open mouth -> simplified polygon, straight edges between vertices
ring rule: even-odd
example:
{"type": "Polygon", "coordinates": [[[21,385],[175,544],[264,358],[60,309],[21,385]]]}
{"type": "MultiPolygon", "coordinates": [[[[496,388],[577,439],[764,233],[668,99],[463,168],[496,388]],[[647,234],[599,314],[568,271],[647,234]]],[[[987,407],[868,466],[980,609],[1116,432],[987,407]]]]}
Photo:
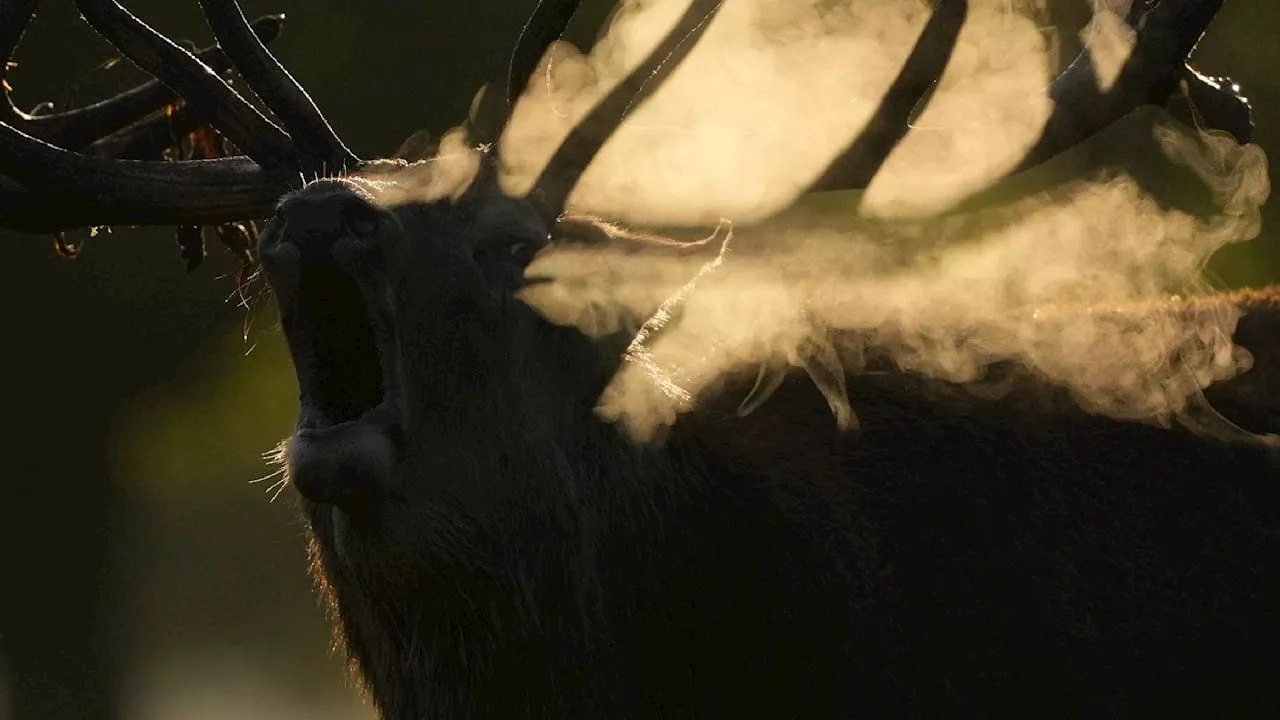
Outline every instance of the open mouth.
{"type": "Polygon", "coordinates": [[[354,278],[333,262],[310,262],[301,267],[297,300],[301,323],[309,334],[313,365],[311,382],[302,391],[319,417],[311,419],[334,425],[357,419],[383,401],[386,391],[377,338],[363,292],[354,278]]]}
{"type": "Polygon", "coordinates": [[[393,316],[375,282],[364,282],[335,259],[328,249],[291,252],[292,266],[276,267],[275,273],[293,275],[292,287],[279,295],[282,319],[300,386],[300,413],[295,433],[288,443],[287,459],[292,483],[306,500],[348,508],[390,490],[393,472],[403,450],[403,424],[398,400],[393,316]]]}

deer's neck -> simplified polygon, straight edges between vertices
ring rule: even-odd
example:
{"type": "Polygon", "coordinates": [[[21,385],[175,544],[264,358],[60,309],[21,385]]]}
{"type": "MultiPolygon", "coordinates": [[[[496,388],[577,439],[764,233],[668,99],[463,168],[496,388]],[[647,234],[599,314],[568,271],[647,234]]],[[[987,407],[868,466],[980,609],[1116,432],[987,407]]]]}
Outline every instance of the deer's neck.
{"type": "MultiPolygon", "coordinates": [[[[402,576],[394,577],[385,565],[367,573],[351,569],[335,550],[334,510],[312,509],[316,574],[330,597],[345,644],[385,718],[525,716],[530,708],[564,717],[610,713],[622,672],[615,640],[633,613],[628,600],[637,596],[639,578],[652,577],[654,537],[662,533],[676,499],[663,494],[680,484],[669,482],[678,465],[665,452],[641,450],[621,440],[610,427],[581,427],[570,446],[506,464],[520,468],[522,491],[488,508],[484,518],[449,518],[451,538],[405,558],[402,576]],[[579,690],[573,693],[559,692],[566,683],[579,690]]],[[[508,479],[487,478],[502,485],[508,479]]]]}

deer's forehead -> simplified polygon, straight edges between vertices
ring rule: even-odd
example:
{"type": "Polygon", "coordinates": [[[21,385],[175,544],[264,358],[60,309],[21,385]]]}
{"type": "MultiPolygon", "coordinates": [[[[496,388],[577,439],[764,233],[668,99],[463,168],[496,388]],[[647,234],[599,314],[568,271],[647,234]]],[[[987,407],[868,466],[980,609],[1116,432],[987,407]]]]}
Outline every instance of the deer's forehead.
{"type": "Polygon", "coordinates": [[[288,193],[281,198],[277,206],[279,208],[289,205],[302,205],[318,207],[329,205],[340,205],[345,202],[357,201],[374,205],[375,201],[374,189],[347,178],[332,178],[309,183],[302,188],[288,193]]]}

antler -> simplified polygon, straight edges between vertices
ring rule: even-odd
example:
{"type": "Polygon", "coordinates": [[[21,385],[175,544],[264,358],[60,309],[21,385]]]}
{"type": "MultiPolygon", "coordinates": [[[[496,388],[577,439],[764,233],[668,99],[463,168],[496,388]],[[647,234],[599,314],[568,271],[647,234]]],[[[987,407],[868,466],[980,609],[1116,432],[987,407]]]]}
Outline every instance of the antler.
{"type": "Polygon", "coordinates": [[[302,87],[269,52],[262,41],[256,36],[235,0],[200,0],[200,4],[219,43],[237,58],[237,67],[254,92],[279,116],[300,151],[313,161],[318,161],[327,168],[341,170],[356,166],[360,161],[342,142],[302,87]]]}
{"type": "MultiPolygon", "coordinates": [[[[158,80],[91,107],[47,119],[21,113],[9,103],[0,119],[0,225],[32,232],[53,231],[98,224],[200,225],[266,216],[279,196],[297,184],[299,173],[334,173],[357,169],[361,162],[339,139],[299,84],[280,66],[262,43],[277,34],[283,15],[248,23],[235,0],[200,0],[206,17],[222,47],[195,55],[158,33],[113,0],[75,0],[82,16],[126,57],[158,80]],[[170,91],[180,97],[199,120],[210,124],[247,155],[228,158],[167,162],[122,159],[74,152],[88,148],[107,155],[132,146],[131,142],[146,138],[145,127],[111,145],[88,145],[173,99],[170,91]],[[232,64],[284,126],[264,116],[221,78],[218,69],[232,64]]],[[[0,0],[0,57],[6,64],[35,10],[36,0],[0,0]]]]}
{"type": "Polygon", "coordinates": [[[821,177],[809,188],[810,192],[839,189],[865,188],[909,129],[909,118],[920,102],[941,76],[955,48],[961,27],[968,15],[968,0],[941,0],[922,32],[906,62],[882,99],[879,107],[858,137],[830,163],[821,177]]]}
{"type": "Polygon", "coordinates": [[[580,0],[539,0],[535,9],[523,27],[509,62],[505,101],[509,111],[523,93],[530,78],[548,47],[562,36],[580,4],[580,0]]]}
{"type": "MultiPolygon", "coordinates": [[[[292,187],[299,173],[336,173],[357,169],[362,161],[346,148],[307,94],[263,45],[279,30],[280,16],[249,24],[235,0],[199,0],[221,48],[194,55],[156,32],[113,0],[75,0],[84,18],[125,56],[158,80],[96,105],[52,116],[32,116],[0,102],[0,225],[28,231],[50,231],[95,224],[209,224],[264,216],[278,197],[292,187]],[[247,155],[230,158],[160,163],[111,157],[152,142],[150,129],[136,125],[129,134],[102,138],[173,99],[170,90],[185,100],[183,123],[208,122],[247,155]],[[263,115],[222,79],[218,71],[232,64],[280,122],[263,115]]],[[[1104,93],[1097,86],[1087,48],[1049,88],[1056,109],[1018,169],[1032,167],[1075,145],[1143,104],[1164,104],[1180,82],[1189,97],[1218,99],[1214,117],[1228,123],[1238,138],[1249,129],[1247,106],[1229,91],[1185,67],[1185,60],[1223,0],[1162,0],[1144,15],[1130,18],[1138,28],[1136,47],[1113,87],[1104,93]]],[[[634,105],[692,48],[723,0],[695,0],[667,38],[585,118],[548,162],[529,196],[550,220],[559,214],[583,171],[634,105]]],[[[909,115],[946,66],[967,13],[967,0],[942,0],[875,117],[811,188],[817,190],[865,187],[907,131],[909,115]]],[[[504,97],[507,114],[545,49],[564,32],[580,0],[540,0],[513,53],[504,97]]],[[[35,8],[36,0],[0,0],[0,58],[8,60],[35,8]]]]}
{"type": "MultiPolygon", "coordinates": [[[[1210,124],[1224,124],[1240,141],[1247,141],[1251,123],[1247,104],[1236,95],[1186,66],[1186,60],[1222,5],[1222,0],[1163,0],[1142,14],[1145,3],[1135,3],[1129,19],[1136,31],[1135,47],[1113,86],[1105,93],[1099,88],[1088,46],[1048,88],[1055,107],[1038,140],[1012,173],[1032,168],[1075,146],[1144,105],[1164,105],[1180,83],[1192,99],[1208,103],[1211,112],[1205,118],[1210,124]]],[[[810,191],[865,188],[908,130],[908,119],[933,83],[938,79],[956,45],[959,27],[967,12],[967,0],[940,0],[916,47],[867,127],[810,187],[810,191]]]]}
{"type": "MultiPolygon", "coordinates": [[[[80,150],[105,135],[122,129],[141,118],[174,102],[178,97],[158,80],[152,80],[103,101],[69,111],[36,115],[26,113],[17,108],[7,96],[0,103],[0,120],[25,133],[70,150],[80,150]]],[[[253,33],[265,43],[277,38],[283,25],[284,15],[269,15],[257,19],[252,23],[253,33]]],[[[230,70],[230,63],[222,49],[215,46],[196,51],[195,55],[220,75],[230,70]]]]}
{"type": "MultiPolygon", "coordinates": [[[[578,123],[548,161],[529,193],[530,199],[548,221],[552,221],[562,213],[569,196],[594,157],[621,125],[629,109],[637,106],[659,86],[691,51],[702,37],[723,4],[724,0],[693,0],[661,42],[578,123]]],[[[512,64],[512,73],[523,72],[525,80],[511,82],[509,87],[522,89],[533,66],[526,60],[532,53],[518,51],[512,64]]],[[[555,28],[552,22],[537,23],[535,18],[527,27],[555,28]]],[[[577,5],[560,0],[557,8],[561,13],[566,5],[577,5]]],[[[541,45],[544,49],[556,38],[551,38],[541,45]]],[[[567,16],[560,30],[567,24],[567,16]]]]}
{"type": "MultiPolygon", "coordinates": [[[[1087,46],[1048,88],[1055,107],[1039,138],[1013,173],[1036,166],[1071,148],[1145,104],[1165,105],[1180,85],[1184,97],[1197,104],[1201,124],[1227,129],[1242,142],[1247,142],[1252,125],[1247,103],[1217,79],[1204,77],[1187,66],[1186,59],[1221,6],[1223,0],[1160,0],[1157,4],[1135,3],[1128,19],[1136,31],[1136,46],[1113,87],[1104,93],[1099,87],[1087,46]]],[[[865,128],[808,188],[808,192],[867,187],[909,129],[909,119],[943,72],[954,51],[969,8],[967,0],[940,0],[908,59],[865,128]]],[[[673,29],[627,79],[622,82],[580,122],[551,157],[529,195],[547,219],[555,219],[595,154],[621,125],[627,110],[636,107],[661,81],[694,46],[723,0],[694,0],[673,29]]],[[[508,110],[522,91],[541,54],[564,30],[578,5],[577,0],[541,0],[513,53],[505,98],[508,110]]]]}

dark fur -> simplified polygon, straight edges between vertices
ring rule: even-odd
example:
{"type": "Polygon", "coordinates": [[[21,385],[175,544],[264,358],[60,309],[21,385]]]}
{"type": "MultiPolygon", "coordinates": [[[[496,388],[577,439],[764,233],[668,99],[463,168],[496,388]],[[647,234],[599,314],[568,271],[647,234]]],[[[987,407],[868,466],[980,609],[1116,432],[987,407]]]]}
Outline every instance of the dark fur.
{"type": "MultiPolygon", "coordinates": [[[[406,339],[402,359],[412,379],[404,498],[350,510],[305,502],[314,536],[314,572],[330,600],[346,646],[386,718],[966,717],[1269,716],[1280,710],[1280,567],[1280,490],[1268,449],[1086,414],[1032,378],[1017,379],[1011,394],[994,401],[901,372],[849,377],[861,434],[839,437],[823,396],[802,376],[794,377],[752,416],[733,413],[750,386],[727,382],[656,445],[640,448],[592,412],[623,347],[615,340],[593,343],[569,329],[552,327],[486,280],[463,239],[482,199],[468,199],[398,212],[410,237],[396,296],[406,339]]],[[[1247,308],[1237,338],[1255,353],[1257,368],[1210,394],[1219,408],[1255,432],[1280,430],[1275,399],[1277,294],[1222,297],[1247,308]]]]}

